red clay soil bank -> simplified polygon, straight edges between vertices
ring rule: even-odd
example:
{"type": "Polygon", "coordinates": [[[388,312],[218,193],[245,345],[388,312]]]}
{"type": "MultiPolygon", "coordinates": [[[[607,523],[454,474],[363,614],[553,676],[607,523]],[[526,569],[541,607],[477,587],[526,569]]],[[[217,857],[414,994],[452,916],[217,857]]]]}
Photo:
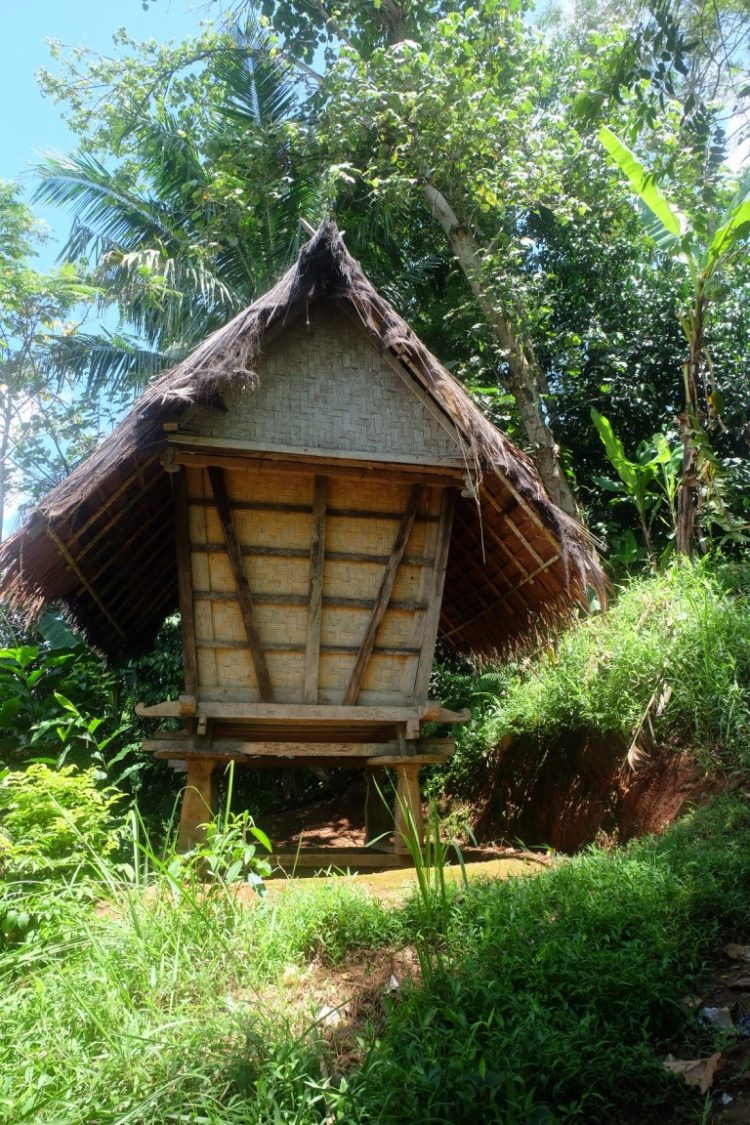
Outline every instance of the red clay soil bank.
{"type": "Polygon", "coordinates": [[[698,772],[690,754],[666,749],[657,750],[634,771],[625,763],[627,747],[620,737],[570,736],[542,746],[531,739],[520,739],[505,749],[479,802],[475,828],[478,841],[522,841],[526,845],[547,845],[565,853],[574,851],[604,836],[623,842],[642,834],[660,832],[678,816],[684,805],[718,786],[698,772]]]}
{"type": "MultiPolygon", "coordinates": [[[[621,738],[578,735],[559,739],[543,746],[528,737],[514,742],[500,755],[498,763],[490,769],[487,782],[473,802],[473,827],[479,845],[549,846],[561,852],[573,852],[604,836],[622,842],[643,834],[661,831],[678,816],[685,804],[721,787],[698,771],[689,753],[665,749],[654,752],[634,771],[624,764],[628,747],[621,738]]],[[[276,845],[296,847],[301,833],[305,848],[360,846],[364,843],[364,787],[358,778],[339,795],[259,820],[276,845]]]]}

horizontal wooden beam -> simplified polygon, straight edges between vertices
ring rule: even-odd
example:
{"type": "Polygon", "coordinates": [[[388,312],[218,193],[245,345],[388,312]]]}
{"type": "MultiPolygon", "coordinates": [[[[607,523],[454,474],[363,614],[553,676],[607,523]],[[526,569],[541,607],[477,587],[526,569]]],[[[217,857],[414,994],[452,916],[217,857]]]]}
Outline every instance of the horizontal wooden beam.
{"type": "Polygon", "coordinates": [[[407,869],[414,865],[410,855],[396,854],[392,849],[388,851],[370,848],[366,846],[344,852],[336,848],[312,851],[307,850],[304,845],[304,832],[299,835],[303,846],[298,850],[279,852],[274,852],[270,860],[288,873],[301,869],[332,869],[357,872],[361,870],[386,869],[407,869]]]}
{"type": "MultiPolygon", "coordinates": [[[[206,639],[196,638],[195,643],[197,647],[209,650],[247,650],[248,646],[245,641],[230,639],[226,640],[206,639]]],[[[421,654],[421,647],[392,646],[381,645],[372,649],[376,654],[408,657],[421,654]]],[[[277,652],[300,653],[305,653],[306,645],[289,642],[264,643],[264,652],[269,653],[277,652]]],[[[356,645],[321,644],[320,649],[320,654],[337,655],[357,655],[361,649],[356,645]]]]}
{"type": "MultiPolygon", "coordinates": [[[[419,719],[425,722],[461,723],[471,719],[471,710],[453,711],[445,708],[437,701],[428,701],[426,706],[355,705],[349,706],[326,704],[267,704],[259,702],[227,702],[196,699],[193,714],[203,713],[208,718],[239,721],[254,719],[272,722],[328,722],[399,723],[419,719]]],[[[136,702],[135,711],[140,717],[159,718],[183,717],[185,704],[179,700],[171,700],[149,705],[136,702]]]]}
{"type": "MultiPolygon", "coordinates": [[[[274,593],[254,593],[254,601],[256,605],[269,605],[307,607],[309,603],[308,595],[274,593]]],[[[376,603],[374,598],[339,597],[327,596],[322,599],[323,607],[344,610],[372,609],[376,603]]],[[[238,596],[235,591],[215,590],[201,590],[193,590],[193,600],[210,601],[238,601],[238,596]]],[[[426,611],[429,607],[429,603],[424,601],[406,601],[390,600],[389,611],[410,612],[426,611]]]]}
{"type": "MultiPolygon", "coordinates": [[[[377,456],[371,451],[355,451],[347,449],[343,458],[338,450],[323,448],[306,448],[303,454],[297,448],[286,446],[269,447],[267,443],[260,445],[235,439],[215,438],[178,431],[169,435],[169,444],[177,447],[180,451],[192,449],[209,454],[208,464],[219,464],[219,457],[224,467],[233,467],[226,464],[227,460],[240,454],[242,461],[254,454],[269,462],[299,458],[299,465],[307,464],[330,475],[339,462],[343,465],[367,463],[386,469],[396,466],[402,472],[413,466],[415,472],[422,470],[426,473],[435,474],[444,469],[454,475],[460,472],[462,480],[465,466],[461,457],[439,459],[438,463],[426,463],[416,456],[400,454],[398,460],[389,461],[377,460],[377,456]]],[[[179,464],[180,453],[175,458],[179,464]]]]}
{"type": "MultiPolygon", "coordinates": [[[[309,721],[372,722],[397,723],[420,717],[420,709],[415,706],[349,706],[322,704],[292,704],[280,703],[204,701],[198,700],[196,706],[198,711],[209,718],[238,720],[257,719],[272,721],[309,721]]],[[[180,703],[175,700],[152,705],[136,704],[135,711],[140,716],[158,718],[180,716],[180,703]]]]}
{"type": "MultiPolygon", "coordinates": [[[[230,504],[231,511],[269,512],[273,513],[313,515],[313,505],[302,503],[289,503],[278,501],[260,501],[231,499],[230,504]]],[[[401,522],[403,511],[352,508],[328,507],[326,515],[335,518],[375,520],[401,522]]],[[[205,497],[190,497],[188,502],[192,507],[209,508],[216,507],[215,500],[205,497]]],[[[437,523],[440,516],[425,513],[415,515],[415,523],[437,523]]]]}
{"type": "Polygon", "coordinates": [[[418,743],[419,749],[414,755],[378,755],[368,760],[367,765],[387,768],[415,768],[431,764],[438,764],[446,760],[455,749],[455,743],[451,740],[439,740],[451,743],[450,749],[442,749],[430,750],[430,743],[418,743]]]}
{"type": "MultiPolygon", "coordinates": [[[[242,556],[259,557],[269,557],[309,559],[309,550],[304,548],[293,548],[257,545],[242,545],[241,552],[242,556]]],[[[377,565],[387,564],[390,556],[343,551],[326,551],[326,562],[350,562],[377,565]]],[[[225,543],[191,541],[191,552],[227,554],[225,543]]],[[[405,555],[402,561],[403,565],[422,567],[433,567],[434,557],[405,555]]]]}
{"type": "Polygon", "coordinates": [[[285,473],[300,476],[324,472],[326,476],[354,480],[376,480],[394,484],[411,484],[417,481],[426,485],[441,487],[451,485],[463,487],[465,470],[454,467],[429,466],[374,462],[367,464],[359,462],[348,463],[344,460],[337,459],[335,463],[325,458],[310,458],[302,455],[296,460],[290,456],[283,458],[279,455],[275,457],[261,451],[249,450],[241,454],[206,453],[198,451],[182,449],[170,442],[170,448],[174,450],[173,463],[184,467],[201,469],[218,464],[225,468],[242,470],[255,469],[277,473],[285,473]]]}
{"type": "Polygon", "coordinates": [[[192,737],[181,739],[166,739],[160,738],[145,740],[142,744],[142,748],[158,757],[179,758],[183,756],[210,758],[214,756],[237,755],[243,758],[268,757],[288,759],[303,758],[338,758],[357,759],[385,766],[404,764],[417,764],[427,756],[435,760],[442,760],[455,750],[455,741],[450,739],[421,740],[415,744],[417,748],[414,754],[399,753],[399,741],[371,742],[364,743],[350,742],[255,741],[229,738],[216,738],[212,740],[210,747],[195,749],[192,737]]]}

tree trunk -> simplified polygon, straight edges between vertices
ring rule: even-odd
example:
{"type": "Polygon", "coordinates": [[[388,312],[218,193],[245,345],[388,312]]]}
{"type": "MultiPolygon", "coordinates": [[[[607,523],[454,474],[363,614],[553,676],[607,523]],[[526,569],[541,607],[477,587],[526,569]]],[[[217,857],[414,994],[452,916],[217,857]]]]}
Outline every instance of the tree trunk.
{"type": "Polygon", "coordinates": [[[424,193],[465,275],[473,293],[502,350],[506,353],[509,371],[508,390],[515,398],[531,449],[531,454],[544,484],[552,500],[569,515],[578,516],[578,509],[574,496],[561,468],[558,448],[551,428],[544,414],[541,395],[548,393],[547,379],[530,344],[519,340],[511,318],[501,304],[489,294],[483,282],[481,260],[472,235],[460,221],[442,193],[431,184],[425,184],[424,193]]]}
{"type": "Polygon", "coordinates": [[[685,410],[678,420],[683,448],[681,476],[677,494],[677,514],[676,545],[679,553],[692,557],[694,546],[699,496],[699,450],[696,441],[696,432],[701,424],[699,408],[699,384],[703,344],[705,301],[703,291],[699,287],[693,312],[689,322],[689,346],[688,355],[684,368],[685,396],[685,410]]]}

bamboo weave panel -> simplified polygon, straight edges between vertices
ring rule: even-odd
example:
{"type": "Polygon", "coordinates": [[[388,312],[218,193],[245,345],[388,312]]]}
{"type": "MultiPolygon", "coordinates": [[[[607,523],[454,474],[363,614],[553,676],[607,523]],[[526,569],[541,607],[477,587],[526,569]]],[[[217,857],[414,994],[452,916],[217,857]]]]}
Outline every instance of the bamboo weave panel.
{"type": "Polygon", "coordinates": [[[269,345],[258,366],[257,387],[227,388],[223,395],[227,412],[196,408],[182,425],[184,431],[217,439],[241,440],[256,448],[318,449],[345,456],[347,450],[368,453],[381,460],[419,460],[432,465],[462,463],[461,451],[457,441],[387,363],[369,339],[339,309],[312,309],[309,327],[299,320],[269,345]]]}

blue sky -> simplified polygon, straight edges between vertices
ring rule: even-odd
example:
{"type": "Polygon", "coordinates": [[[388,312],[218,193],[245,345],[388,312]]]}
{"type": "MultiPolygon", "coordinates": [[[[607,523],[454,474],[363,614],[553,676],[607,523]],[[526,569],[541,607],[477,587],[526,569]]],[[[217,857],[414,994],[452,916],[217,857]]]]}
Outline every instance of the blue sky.
{"type": "MultiPolygon", "coordinates": [[[[44,39],[51,38],[68,45],[84,45],[105,54],[112,54],[112,32],[122,26],[136,39],[180,40],[198,31],[200,22],[208,15],[205,0],[157,0],[146,13],[140,0],[0,0],[0,105],[3,109],[0,125],[0,179],[18,181],[24,185],[28,198],[34,185],[29,167],[44,150],[67,151],[75,145],[75,139],[61,120],[59,107],[41,96],[35,75],[42,66],[55,67],[44,39]]],[[[61,209],[35,206],[34,212],[49,224],[58,239],[57,248],[52,244],[42,249],[36,263],[41,269],[52,265],[68,227],[68,218],[61,209]]]]}

